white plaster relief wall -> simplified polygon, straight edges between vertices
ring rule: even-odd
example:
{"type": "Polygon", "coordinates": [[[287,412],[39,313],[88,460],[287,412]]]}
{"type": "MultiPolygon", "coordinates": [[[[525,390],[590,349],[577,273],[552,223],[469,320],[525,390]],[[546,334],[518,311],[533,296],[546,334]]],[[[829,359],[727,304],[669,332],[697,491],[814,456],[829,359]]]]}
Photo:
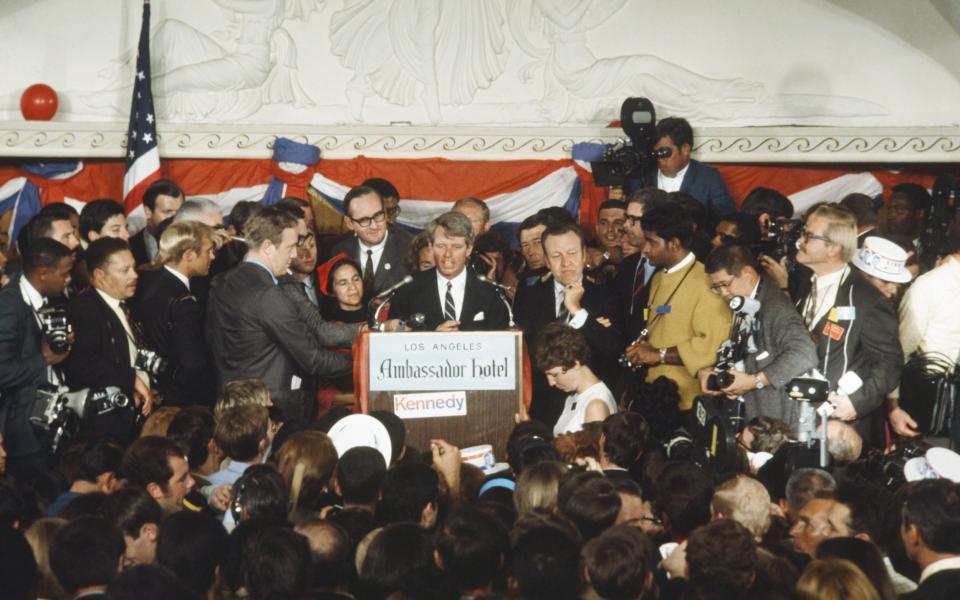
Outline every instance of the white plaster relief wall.
{"type": "MultiPolygon", "coordinates": [[[[841,137],[878,136],[888,127],[930,127],[919,147],[954,153],[960,110],[960,11],[955,0],[674,0],[153,0],[152,56],[161,135],[207,133],[230,136],[251,127],[258,134],[284,129],[317,136],[332,127],[377,127],[388,135],[403,123],[399,136],[431,135],[439,127],[467,133],[491,127],[512,128],[522,147],[524,136],[562,137],[571,128],[598,130],[615,117],[623,97],[642,94],[654,100],[660,115],[687,116],[707,137],[730,138],[731,128],[779,126],[774,146],[765,145],[765,151],[803,154],[803,147],[844,148],[846,143],[823,144],[825,137],[807,139],[809,130],[783,130],[790,125],[844,127],[841,137]]],[[[6,68],[0,90],[0,118],[6,154],[16,153],[35,128],[19,126],[18,96],[29,83],[46,82],[59,91],[62,108],[46,134],[72,134],[92,127],[107,138],[127,120],[133,51],[139,31],[141,4],[138,0],[3,0],[0,4],[0,51],[6,68]]],[[[770,130],[752,129],[744,148],[753,153],[770,130]]],[[[892,147],[912,149],[900,133],[892,147]]]]}

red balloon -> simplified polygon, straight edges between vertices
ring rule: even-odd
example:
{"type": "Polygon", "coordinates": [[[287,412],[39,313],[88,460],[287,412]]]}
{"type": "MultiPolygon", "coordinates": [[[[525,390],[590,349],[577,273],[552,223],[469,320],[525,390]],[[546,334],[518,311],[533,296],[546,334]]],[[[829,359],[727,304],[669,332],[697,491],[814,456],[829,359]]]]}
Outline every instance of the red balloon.
{"type": "Polygon", "coordinates": [[[55,114],[58,108],[58,98],[56,92],[49,86],[45,84],[40,83],[29,86],[23,93],[20,102],[21,113],[26,120],[50,120],[55,114]]]}

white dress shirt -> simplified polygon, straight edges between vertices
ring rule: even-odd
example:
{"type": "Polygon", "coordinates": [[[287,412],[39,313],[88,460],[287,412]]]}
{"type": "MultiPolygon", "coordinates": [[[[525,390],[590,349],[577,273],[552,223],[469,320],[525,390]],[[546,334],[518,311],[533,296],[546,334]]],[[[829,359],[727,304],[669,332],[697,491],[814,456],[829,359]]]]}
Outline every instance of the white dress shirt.
{"type": "Polygon", "coordinates": [[[682,185],[684,177],[689,168],[689,162],[685,167],[678,172],[676,176],[670,177],[663,174],[663,172],[658,170],[658,183],[657,187],[662,190],[668,192],[679,192],[682,185]]]}
{"type": "Polygon", "coordinates": [[[921,584],[930,577],[935,574],[943,571],[960,569],[960,556],[953,556],[953,557],[942,559],[927,566],[922,572],[920,576],[919,583],[921,584]]]}
{"type": "Polygon", "coordinates": [[[682,260],[672,267],[665,271],[668,275],[676,272],[684,268],[692,263],[696,258],[693,252],[689,252],[682,260]]]}
{"type": "Polygon", "coordinates": [[[960,295],[960,260],[950,255],[942,265],[917,278],[907,291],[899,308],[900,322],[899,335],[905,359],[909,359],[913,351],[941,353],[950,361],[956,361],[960,355],[960,319],[956,314],[956,303],[960,295]]]}
{"type": "Polygon", "coordinates": [[[166,269],[169,273],[173,274],[176,278],[184,284],[188,291],[190,290],[190,286],[189,279],[184,275],[175,269],[172,268],[167,265],[164,265],[164,269],[166,269]]]}
{"type": "Polygon", "coordinates": [[[809,296],[803,306],[803,310],[801,310],[801,315],[805,317],[812,301],[815,310],[815,315],[809,326],[811,331],[815,328],[818,322],[836,305],[839,286],[849,273],[849,266],[843,266],[845,267],[833,273],[820,276],[815,276],[816,286],[816,296],[809,296]]]}
{"type": "MultiPolygon", "coordinates": [[[[35,289],[25,276],[21,276],[19,285],[22,296],[24,300],[31,308],[38,325],[42,332],[43,328],[38,312],[45,305],[45,300],[40,292],[35,289]]],[[[59,385],[61,381],[60,376],[57,371],[52,365],[47,365],[47,380],[50,384],[59,385]]]]}
{"type": "MultiPolygon", "coordinates": [[[[95,288],[97,292],[119,319],[124,329],[127,336],[127,346],[129,354],[131,367],[135,366],[137,355],[137,346],[130,323],[129,323],[123,310],[120,305],[121,301],[108,294],[100,290],[95,288]]],[[[150,386],[149,376],[143,371],[137,370],[136,375],[145,385],[150,386]]]]}
{"type": "MultiPolygon", "coordinates": [[[[580,329],[586,322],[588,315],[588,311],[581,306],[580,310],[571,314],[566,324],[575,329],[580,329]]],[[[561,306],[564,299],[564,285],[555,279],[554,280],[555,306],[554,314],[559,315],[561,306]]],[[[580,283],[583,282],[581,277],[580,283]]]]}
{"type": "Polygon", "coordinates": [[[452,284],[451,292],[454,302],[456,320],[460,320],[463,306],[467,276],[467,267],[465,266],[458,275],[448,280],[437,269],[437,282],[440,306],[442,313],[445,306],[447,287],[448,282],[452,284]]]}
{"type": "Polygon", "coordinates": [[[385,235],[381,242],[373,246],[366,246],[358,236],[359,256],[359,265],[361,269],[361,277],[366,264],[368,250],[372,251],[371,259],[374,273],[377,272],[389,234],[389,230],[385,235]]]}

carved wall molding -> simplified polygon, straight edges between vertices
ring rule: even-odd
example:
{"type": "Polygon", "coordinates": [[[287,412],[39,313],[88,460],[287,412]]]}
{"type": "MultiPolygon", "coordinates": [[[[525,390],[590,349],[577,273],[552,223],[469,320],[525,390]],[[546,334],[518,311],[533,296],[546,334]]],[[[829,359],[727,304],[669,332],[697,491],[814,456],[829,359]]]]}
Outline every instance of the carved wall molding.
{"type": "MultiPolygon", "coordinates": [[[[160,125],[160,151],[163,158],[270,158],[273,140],[279,135],[318,146],[326,158],[350,158],[362,155],[383,158],[445,158],[456,160],[567,159],[575,142],[614,142],[623,135],[617,128],[551,128],[366,126],[286,127],[203,125],[160,125]]],[[[753,127],[745,128],[697,128],[694,155],[702,161],[724,163],[936,163],[960,161],[960,127],[883,128],[801,127],[753,127]]],[[[126,124],[111,123],[13,122],[0,122],[0,157],[41,159],[62,158],[122,158],[125,147],[126,124]]]]}

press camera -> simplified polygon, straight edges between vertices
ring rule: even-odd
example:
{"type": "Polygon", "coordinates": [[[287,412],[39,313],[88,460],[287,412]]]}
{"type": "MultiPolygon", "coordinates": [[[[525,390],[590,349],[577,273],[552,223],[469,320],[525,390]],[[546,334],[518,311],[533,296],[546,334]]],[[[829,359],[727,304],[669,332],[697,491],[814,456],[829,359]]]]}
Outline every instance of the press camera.
{"type": "Polygon", "coordinates": [[[48,306],[40,309],[37,313],[41,323],[41,328],[44,336],[44,340],[53,352],[57,354],[66,354],[70,349],[70,344],[68,338],[69,334],[72,333],[72,327],[69,323],[65,309],[58,307],[48,306]]]}
{"type": "MultiPolygon", "coordinates": [[[[104,417],[118,411],[126,413],[124,418],[116,422],[133,420],[134,410],[132,400],[117,387],[95,388],[70,391],[52,386],[41,386],[36,392],[29,420],[34,428],[45,437],[51,454],[55,453],[62,442],[77,433],[86,426],[103,431],[104,417]]],[[[122,434],[117,435],[122,438],[122,434]]]]}

